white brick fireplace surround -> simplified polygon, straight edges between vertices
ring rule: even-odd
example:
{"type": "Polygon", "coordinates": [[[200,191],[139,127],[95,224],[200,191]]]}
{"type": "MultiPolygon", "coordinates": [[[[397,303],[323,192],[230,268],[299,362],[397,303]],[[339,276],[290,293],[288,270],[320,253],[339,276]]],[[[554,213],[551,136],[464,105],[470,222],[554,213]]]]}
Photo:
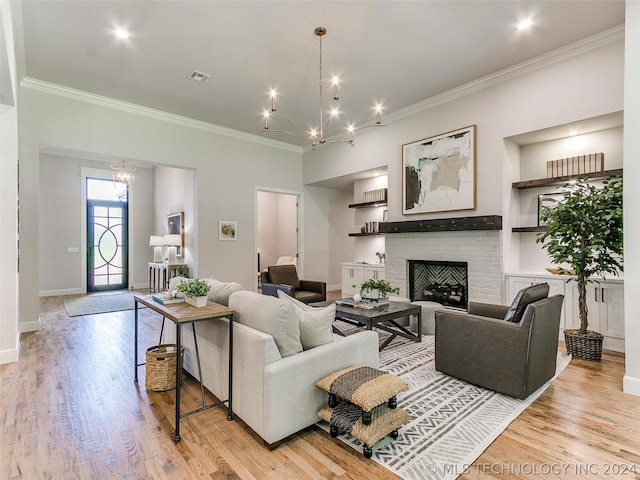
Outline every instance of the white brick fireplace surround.
{"type": "Polygon", "coordinates": [[[408,269],[407,260],[458,261],[468,263],[468,301],[503,304],[503,297],[502,231],[498,230],[477,231],[473,230],[463,231],[390,233],[385,234],[385,249],[386,255],[385,278],[395,287],[399,287],[401,296],[408,296],[408,269]]]}

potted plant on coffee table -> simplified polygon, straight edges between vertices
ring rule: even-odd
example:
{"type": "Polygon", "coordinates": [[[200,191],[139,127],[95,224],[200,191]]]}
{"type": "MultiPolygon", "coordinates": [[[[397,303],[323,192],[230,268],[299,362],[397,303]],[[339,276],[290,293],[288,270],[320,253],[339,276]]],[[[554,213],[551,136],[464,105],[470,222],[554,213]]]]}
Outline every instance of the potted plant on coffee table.
{"type": "Polygon", "coordinates": [[[541,243],[555,263],[569,265],[575,276],[568,280],[577,282],[580,329],[565,329],[564,333],[568,353],[578,358],[593,360],[601,360],[603,334],[588,330],[588,312],[586,292],[586,284],[599,281],[593,277],[603,277],[606,273],[617,276],[623,269],[623,224],[622,205],[623,184],[621,178],[611,177],[602,182],[601,188],[588,182],[586,177],[580,180],[574,185],[564,184],[559,187],[568,190],[561,203],[552,209],[547,209],[541,212],[541,220],[547,223],[548,231],[537,235],[536,242],[541,243]]]}
{"type": "Polygon", "coordinates": [[[192,279],[179,283],[176,287],[178,291],[184,294],[186,302],[195,307],[204,307],[207,303],[207,295],[210,289],[210,285],[205,280],[197,279],[192,279]]]}
{"type": "MultiPolygon", "coordinates": [[[[376,280],[374,279],[368,279],[360,285],[360,296],[364,299],[377,300],[386,298],[389,293],[399,294],[399,288],[392,287],[390,283],[383,279],[376,280]]],[[[358,286],[354,285],[352,286],[355,288],[358,286]]]]}

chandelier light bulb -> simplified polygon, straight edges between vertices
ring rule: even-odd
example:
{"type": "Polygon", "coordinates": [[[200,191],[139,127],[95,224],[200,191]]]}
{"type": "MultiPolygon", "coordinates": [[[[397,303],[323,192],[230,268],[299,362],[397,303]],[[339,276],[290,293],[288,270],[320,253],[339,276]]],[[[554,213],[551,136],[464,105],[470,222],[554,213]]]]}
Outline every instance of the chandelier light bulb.
{"type": "Polygon", "coordinates": [[[381,123],[381,119],[382,105],[379,103],[378,102],[375,106],[376,118],[376,125],[380,125],[381,123]]]}
{"type": "Polygon", "coordinates": [[[334,76],[332,80],[333,86],[333,99],[334,101],[338,101],[339,99],[338,94],[338,90],[337,90],[339,82],[339,78],[338,76],[334,76]]]}
{"type": "Polygon", "coordinates": [[[338,116],[340,112],[339,112],[338,108],[334,108],[330,111],[330,115],[333,116],[338,116]]]}
{"type": "Polygon", "coordinates": [[[275,102],[277,90],[271,89],[270,93],[271,101],[271,111],[274,112],[276,111],[276,106],[275,102]]]}

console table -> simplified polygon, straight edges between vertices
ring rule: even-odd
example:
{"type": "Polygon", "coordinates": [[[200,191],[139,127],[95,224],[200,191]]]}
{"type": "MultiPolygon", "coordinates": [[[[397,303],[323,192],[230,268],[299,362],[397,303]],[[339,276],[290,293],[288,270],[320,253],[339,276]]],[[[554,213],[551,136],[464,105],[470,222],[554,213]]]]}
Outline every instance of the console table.
{"type": "Polygon", "coordinates": [[[175,427],[174,442],[180,441],[180,419],[193,414],[227,403],[228,410],[227,415],[227,420],[232,420],[232,378],[233,348],[233,319],[234,311],[228,307],[209,301],[205,307],[194,307],[184,302],[174,304],[164,305],[154,301],[151,295],[134,295],[135,308],[134,345],[134,382],[138,384],[138,368],[146,363],[138,363],[138,309],[140,303],[153,310],[163,316],[163,320],[168,319],[174,322],[176,326],[176,371],[175,416],[175,427]],[[203,321],[218,319],[225,316],[229,321],[228,399],[207,405],[202,380],[202,374],[195,328],[195,323],[203,321]],[[181,342],[182,335],[181,326],[190,323],[192,327],[201,393],[202,406],[194,410],[184,413],[180,413],[180,390],[182,375],[181,342]]]}
{"type": "Polygon", "coordinates": [[[168,289],[169,280],[172,276],[176,276],[178,267],[183,267],[185,272],[188,273],[188,268],[187,264],[181,263],[171,264],[173,263],[158,263],[150,262],[148,265],[149,289],[150,293],[160,293],[168,289]]]}

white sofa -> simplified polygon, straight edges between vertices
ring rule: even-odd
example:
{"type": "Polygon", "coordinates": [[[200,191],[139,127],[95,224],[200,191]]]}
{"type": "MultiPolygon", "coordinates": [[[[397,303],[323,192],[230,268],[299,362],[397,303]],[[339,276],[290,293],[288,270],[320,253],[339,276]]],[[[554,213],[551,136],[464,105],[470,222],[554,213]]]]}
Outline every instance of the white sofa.
{"type": "MultiPolygon", "coordinates": [[[[327,403],[326,394],[315,387],[315,382],[333,372],[352,365],[379,367],[378,334],[369,330],[345,337],[331,334],[333,341],[283,358],[273,336],[248,325],[273,324],[273,319],[291,321],[291,315],[295,319],[295,308],[288,301],[243,290],[239,285],[218,282],[209,294],[210,299],[222,304],[227,304],[234,309],[233,392],[232,404],[234,416],[238,416],[268,444],[273,444],[317,422],[317,411],[327,403]]],[[[196,331],[205,387],[220,399],[228,398],[228,319],[197,323],[196,331]]],[[[182,335],[185,352],[185,369],[197,378],[197,368],[192,332],[185,328],[182,335]]]]}

